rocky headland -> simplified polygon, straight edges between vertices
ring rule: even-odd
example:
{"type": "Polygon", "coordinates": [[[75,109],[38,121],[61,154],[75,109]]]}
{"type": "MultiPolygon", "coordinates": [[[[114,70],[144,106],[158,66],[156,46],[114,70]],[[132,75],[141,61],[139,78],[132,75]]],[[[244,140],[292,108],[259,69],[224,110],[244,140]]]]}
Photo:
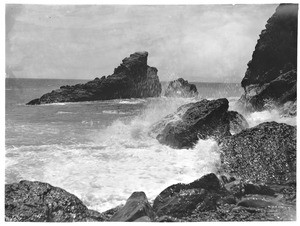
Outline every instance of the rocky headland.
{"type": "Polygon", "coordinates": [[[132,54],[128,57],[122,60],[122,63],[115,69],[113,74],[106,77],[97,78],[84,84],[79,84],[72,86],[62,86],[58,89],[44,95],[27,103],[27,105],[34,105],[54,103],[67,102],[92,101],[99,100],[119,99],[126,98],[137,98],[158,97],[161,93],[161,85],[159,81],[159,77],[157,75],[158,70],[154,67],[151,67],[147,65],[148,52],[137,52],[132,54]]]}
{"type": "Polygon", "coordinates": [[[297,76],[297,38],[298,4],[281,4],[277,7],[276,11],[267,22],[266,27],[261,33],[252,56],[252,60],[248,64],[248,68],[244,77],[241,83],[245,92],[240,101],[246,108],[248,110],[255,111],[259,111],[275,107],[291,108],[290,114],[294,115],[296,112],[297,76]]]}
{"type": "Polygon", "coordinates": [[[194,84],[190,84],[188,81],[183,79],[184,78],[179,78],[179,79],[172,81],[169,83],[167,88],[165,91],[165,96],[170,97],[194,97],[198,95],[198,92],[196,87],[194,84]]]}

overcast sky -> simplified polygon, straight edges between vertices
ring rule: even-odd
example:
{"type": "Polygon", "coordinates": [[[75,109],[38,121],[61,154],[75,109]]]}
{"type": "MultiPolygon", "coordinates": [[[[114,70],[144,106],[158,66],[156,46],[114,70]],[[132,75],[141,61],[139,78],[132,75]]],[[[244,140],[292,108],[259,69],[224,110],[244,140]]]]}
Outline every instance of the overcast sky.
{"type": "Polygon", "coordinates": [[[216,5],[164,6],[109,6],[91,5],[87,6],[37,5],[6,5],[6,64],[13,76],[27,78],[46,78],[89,79],[112,74],[115,67],[119,65],[122,59],[137,51],[149,51],[148,65],[158,68],[158,73],[160,80],[165,81],[182,77],[191,81],[218,82],[240,82],[244,75],[261,30],[265,28],[265,24],[275,11],[276,5],[216,5]]]}

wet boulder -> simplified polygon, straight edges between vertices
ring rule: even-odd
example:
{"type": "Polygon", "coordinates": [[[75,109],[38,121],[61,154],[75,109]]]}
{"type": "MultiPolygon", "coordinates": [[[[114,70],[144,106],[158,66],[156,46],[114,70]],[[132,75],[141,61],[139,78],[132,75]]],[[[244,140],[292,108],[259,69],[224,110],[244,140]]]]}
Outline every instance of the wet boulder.
{"type": "Polygon", "coordinates": [[[166,90],[165,91],[165,96],[170,97],[193,97],[198,95],[198,92],[196,87],[194,84],[190,84],[188,81],[183,79],[184,78],[180,78],[176,80],[170,82],[166,90]]]}
{"type": "Polygon", "coordinates": [[[160,121],[153,125],[149,134],[157,139],[160,143],[168,145],[174,148],[192,148],[199,139],[213,138],[217,140],[222,137],[230,135],[230,124],[227,113],[228,109],[228,100],[224,98],[223,99],[209,100],[204,99],[195,103],[190,103],[182,106],[173,114],[167,116],[160,121]]]}
{"type": "Polygon", "coordinates": [[[227,194],[225,189],[221,185],[220,181],[215,174],[211,173],[206,175],[195,181],[189,184],[181,184],[181,183],[170,186],[161,192],[155,199],[153,204],[153,208],[158,217],[169,216],[177,218],[182,218],[191,215],[193,211],[197,210],[200,211],[204,211],[215,210],[221,197],[227,194]]]}
{"type": "Polygon", "coordinates": [[[74,195],[60,188],[51,186],[50,184],[36,181],[33,182],[29,181],[23,180],[18,183],[8,184],[5,185],[5,221],[26,222],[65,222],[88,221],[103,221],[102,215],[95,211],[90,210],[74,195]]]}
{"type": "Polygon", "coordinates": [[[155,217],[155,215],[150,204],[149,203],[147,198],[144,192],[134,192],[127,200],[125,205],[116,212],[110,219],[110,221],[130,222],[134,221],[141,222],[146,222],[153,221],[155,217]]]}

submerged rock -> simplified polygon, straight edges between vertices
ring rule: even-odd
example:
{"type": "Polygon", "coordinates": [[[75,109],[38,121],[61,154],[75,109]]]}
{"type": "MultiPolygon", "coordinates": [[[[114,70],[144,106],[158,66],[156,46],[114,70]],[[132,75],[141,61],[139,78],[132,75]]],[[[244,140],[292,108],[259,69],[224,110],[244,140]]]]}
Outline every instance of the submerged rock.
{"type": "Polygon", "coordinates": [[[266,29],[262,31],[252,56],[252,60],[248,64],[248,68],[241,84],[245,91],[245,92],[240,101],[248,110],[260,111],[275,106],[281,106],[290,101],[296,103],[297,82],[297,32],[298,10],[298,4],[280,4],[273,15],[267,22],[266,29]]]}
{"type": "Polygon", "coordinates": [[[183,79],[184,78],[180,78],[176,80],[170,82],[165,92],[165,96],[170,97],[193,97],[198,95],[197,89],[195,85],[194,84],[190,84],[188,81],[183,79]]]}
{"type": "Polygon", "coordinates": [[[62,86],[58,89],[43,95],[41,98],[35,99],[26,104],[30,105],[45,104],[49,103],[66,102],[91,101],[96,100],[121,99],[122,98],[137,98],[156,97],[161,95],[161,86],[157,74],[157,70],[155,67],[151,67],[147,65],[148,52],[136,52],[123,60],[120,66],[114,69],[114,73],[106,77],[97,78],[84,84],[79,84],[72,86],[62,86]]]}
{"type": "Polygon", "coordinates": [[[110,221],[133,222],[132,221],[142,222],[146,222],[153,221],[155,217],[155,215],[152,209],[144,192],[134,192],[128,199],[126,202],[125,206],[118,210],[110,219],[110,221]]]}
{"type": "Polygon", "coordinates": [[[284,184],[289,181],[296,181],[296,127],[282,123],[270,122],[265,122],[252,128],[246,129],[235,135],[226,138],[222,141],[221,148],[221,159],[224,170],[228,173],[250,181],[274,184],[284,184]]]}
{"type": "Polygon", "coordinates": [[[50,184],[36,181],[34,182],[23,180],[18,183],[8,184],[5,185],[5,221],[28,222],[63,222],[86,221],[103,221],[102,215],[95,211],[90,210],[75,196],[60,188],[51,186],[50,184]]]}

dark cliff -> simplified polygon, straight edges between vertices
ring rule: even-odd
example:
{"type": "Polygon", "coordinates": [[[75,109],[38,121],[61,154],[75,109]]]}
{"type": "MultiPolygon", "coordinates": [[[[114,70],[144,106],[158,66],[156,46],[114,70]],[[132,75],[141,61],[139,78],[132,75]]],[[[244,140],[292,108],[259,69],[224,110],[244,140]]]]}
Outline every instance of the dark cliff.
{"type": "Polygon", "coordinates": [[[281,4],[277,7],[276,11],[267,22],[266,27],[261,33],[252,56],[252,60],[248,63],[248,67],[244,78],[241,83],[245,91],[245,93],[241,99],[246,106],[255,110],[264,110],[267,101],[273,101],[275,105],[282,105],[289,101],[295,102],[296,98],[297,57],[297,36],[298,4],[281,4]]]}

